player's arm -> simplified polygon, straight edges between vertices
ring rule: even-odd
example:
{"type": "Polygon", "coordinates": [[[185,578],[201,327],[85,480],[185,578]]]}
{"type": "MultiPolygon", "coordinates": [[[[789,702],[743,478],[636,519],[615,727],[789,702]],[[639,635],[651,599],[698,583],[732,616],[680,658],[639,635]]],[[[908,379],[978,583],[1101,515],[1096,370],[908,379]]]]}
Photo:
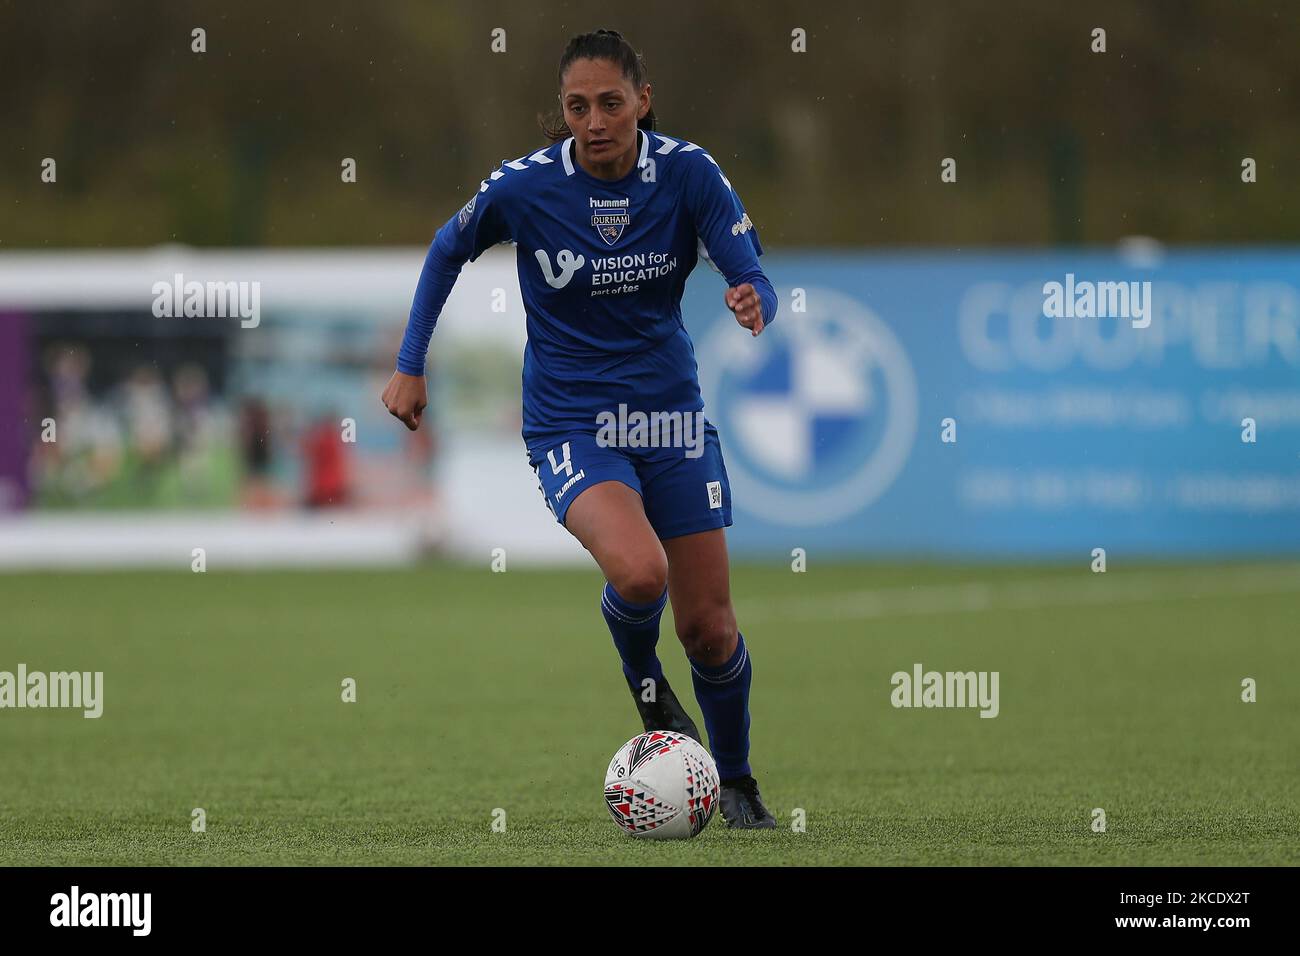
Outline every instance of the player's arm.
{"type": "Polygon", "coordinates": [[[687,187],[687,199],[701,244],[701,256],[726,279],[728,286],[724,299],[740,324],[756,336],[775,319],[777,308],[776,293],[757,260],[764,250],[738,196],[717,165],[706,152],[694,161],[687,187]]]}
{"type": "Polygon", "coordinates": [[[512,239],[512,231],[505,213],[505,186],[499,179],[480,183],[480,191],[438,230],[427,254],[416,289],[403,340],[397,356],[397,368],[384,390],[381,399],[388,410],[411,430],[417,429],[427,401],[425,370],[428,346],[439,315],[465,262],[475,260],[487,247],[512,239]]]}

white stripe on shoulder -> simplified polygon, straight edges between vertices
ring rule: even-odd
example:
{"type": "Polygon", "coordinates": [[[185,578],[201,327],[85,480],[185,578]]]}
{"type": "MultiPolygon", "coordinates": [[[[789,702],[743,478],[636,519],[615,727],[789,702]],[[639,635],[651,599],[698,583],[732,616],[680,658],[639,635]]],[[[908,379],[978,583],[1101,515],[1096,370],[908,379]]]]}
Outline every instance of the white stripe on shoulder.
{"type": "Polygon", "coordinates": [[[574,166],[570,154],[570,147],[574,141],[574,137],[571,136],[564,140],[561,149],[561,155],[565,171],[567,176],[573,175],[574,171],[574,166]]]}
{"type": "Polygon", "coordinates": [[[732,188],[729,181],[722,172],[720,167],[714,159],[707,152],[703,154],[705,159],[712,163],[718,171],[719,176],[729,189],[732,188]]]}
{"type": "Polygon", "coordinates": [[[660,133],[654,133],[655,137],[661,141],[661,145],[656,150],[657,154],[665,155],[670,153],[681,144],[677,141],[660,133]]]}
{"type": "MultiPolygon", "coordinates": [[[[666,155],[676,150],[680,153],[685,153],[702,150],[702,147],[697,144],[682,140],[676,140],[661,133],[656,132],[654,135],[662,142],[655,152],[666,155]]],[[[715,166],[721,179],[728,188],[734,190],[731,184],[717,163],[705,150],[701,155],[715,166]]]]}

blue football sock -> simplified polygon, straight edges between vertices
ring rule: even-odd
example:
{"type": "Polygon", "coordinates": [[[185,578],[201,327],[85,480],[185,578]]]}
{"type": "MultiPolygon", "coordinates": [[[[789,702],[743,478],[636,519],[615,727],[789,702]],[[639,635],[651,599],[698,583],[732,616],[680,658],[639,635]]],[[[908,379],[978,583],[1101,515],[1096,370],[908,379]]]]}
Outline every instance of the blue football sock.
{"type": "Polygon", "coordinates": [[[657,686],[663,678],[662,666],[656,654],[656,648],[659,637],[660,620],[667,600],[667,588],[656,601],[649,604],[634,604],[623,599],[608,582],[602,594],[601,608],[623,663],[623,671],[630,686],[639,693],[645,688],[644,681],[651,678],[657,686]]]}
{"type": "Polygon", "coordinates": [[[752,667],[743,636],[738,633],[736,650],[728,661],[716,667],[691,661],[692,677],[697,700],[702,710],[711,750],[722,780],[751,775],[748,761],[750,718],[748,704],[752,675],[752,667]]]}

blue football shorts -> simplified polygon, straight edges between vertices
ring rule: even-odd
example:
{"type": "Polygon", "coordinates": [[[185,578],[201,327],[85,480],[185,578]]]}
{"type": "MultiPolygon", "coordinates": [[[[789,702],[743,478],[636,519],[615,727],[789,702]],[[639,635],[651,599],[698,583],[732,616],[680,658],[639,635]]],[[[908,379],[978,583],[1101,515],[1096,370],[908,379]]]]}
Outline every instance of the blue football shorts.
{"type": "Polygon", "coordinates": [[[561,526],[572,502],[585,490],[603,481],[618,480],[640,494],[647,518],[659,538],[663,539],[732,526],[731,493],[716,426],[706,421],[699,455],[691,458],[684,447],[643,448],[598,444],[596,432],[573,432],[529,443],[528,457],[547,505],[561,526]]]}

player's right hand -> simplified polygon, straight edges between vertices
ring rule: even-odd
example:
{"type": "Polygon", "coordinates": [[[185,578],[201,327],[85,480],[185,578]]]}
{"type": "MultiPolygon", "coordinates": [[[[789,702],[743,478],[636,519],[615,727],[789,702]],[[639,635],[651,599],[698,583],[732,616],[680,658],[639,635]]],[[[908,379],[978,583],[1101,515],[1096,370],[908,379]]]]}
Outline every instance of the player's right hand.
{"type": "Polygon", "coordinates": [[[396,371],[390,379],[383,392],[381,398],[389,413],[400,420],[412,431],[418,428],[422,414],[427,405],[427,392],[425,376],[415,376],[396,371]]]}

